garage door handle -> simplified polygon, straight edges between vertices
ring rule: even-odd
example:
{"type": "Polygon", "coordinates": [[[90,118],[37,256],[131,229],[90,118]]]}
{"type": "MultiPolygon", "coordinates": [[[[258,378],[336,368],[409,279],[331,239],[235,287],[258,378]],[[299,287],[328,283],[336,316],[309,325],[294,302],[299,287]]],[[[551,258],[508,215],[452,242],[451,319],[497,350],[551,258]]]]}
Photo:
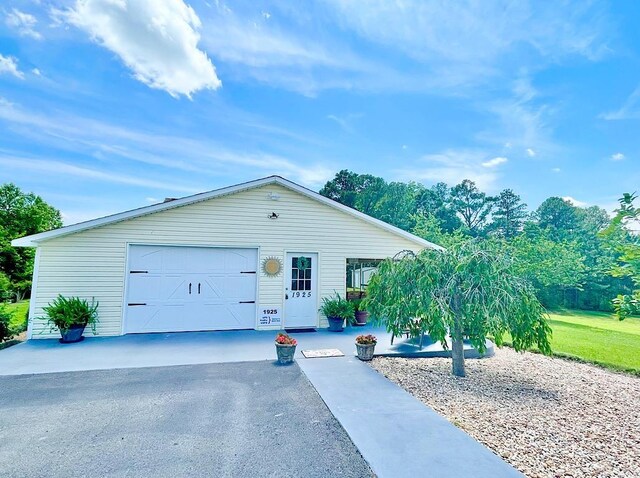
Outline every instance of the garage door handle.
{"type": "Polygon", "coordinates": [[[131,306],[145,306],[148,304],[144,303],[129,303],[126,305],[131,306]]]}
{"type": "Polygon", "coordinates": [[[198,294],[202,293],[201,292],[201,283],[199,283],[198,286],[198,294]]]}
{"type": "Polygon", "coordinates": [[[241,301],[238,303],[243,304],[255,304],[255,301],[241,301]]]}
{"type": "Polygon", "coordinates": [[[189,294],[193,293],[191,292],[192,290],[192,285],[193,284],[189,283],[189,294]]]}
{"type": "Polygon", "coordinates": [[[139,274],[148,273],[148,271],[144,270],[131,270],[130,273],[133,274],[139,274]]]}
{"type": "Polygon", "coordinates": [[[244,274],[256,274],[256,271],[242,271],[239,273],[244,274]]]}

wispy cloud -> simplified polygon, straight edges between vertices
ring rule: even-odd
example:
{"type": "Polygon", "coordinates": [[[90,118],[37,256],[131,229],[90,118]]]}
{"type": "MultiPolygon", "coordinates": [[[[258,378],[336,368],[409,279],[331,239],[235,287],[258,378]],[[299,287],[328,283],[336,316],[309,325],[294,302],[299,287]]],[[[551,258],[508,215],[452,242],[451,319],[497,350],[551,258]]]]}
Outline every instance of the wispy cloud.
{"type": "Polygon", "coordinates": [[[617,110],[601,114],[599,117],[605,120],[617,120],[636,119],[640,119],[640,86],[638,86],[629,96],[622,106],[617,110]]]}
{"type": "Polygon", "coordinates": [[[590,205],[586,202],[578,200],[570,196],[565,196],[561,198],[569,202],[575,206],[583,208],[588,206],[590,205]]]}
{"type": "Polygon", "coordinates": [[[364,116],[360,113],[351,113],[346,115],[342,116],[331,114],[326,118],[338,124],[345,132],[352,133],[354,132],[354,121],[364,116]]]}
{"type": "Polygon", "coordinates": [[[133,71],[135,78],[153,88],[164,90],[173,96],[185,95],[189,97],[198,90],[219,88],[221,84],[211,60],[199,47],[201,22],[193,9],[181,0],[139,0],[134,2],[94,0],[76,0],[74,7],[65,11],[55,10],[54,15],[58,18],[79,28],[89,34],[92,39],[118,55],[127,66],[133,71]]]}
{"type": "Polygon", "coordinates": [[[24,73],[18,69],[18,61],[15,57],[9,56],[5,56],[0,53],[0,74],[8,74],[20,79],[24,79],[24,73]]]}
{"type": "Polygon", "coordinates": [[[493,168],[500,165],[505,163],[508,162],[508,158],[504,157],[496,157],[482,163],[482,166],[486,168],[493,168]]]}
{"type": "Polygon", "coordinates": [[[23,12],[15,8],[6,14],[5,23],[11,28],[16,30],[20,36],[32,38],[38,40],[42,39],[42,35],[35,29],[37,22],[36,17],[28,13],[23,12]]]}
{"type": "Polygon", "coordinates": [[[530,157],[535,157],[536,155],[536,151],[531,148],[527,148],[526,151],[527,155],[530,157]]]}
{"type": "Polygon", "coordinates": [[[290,7],[286,21],[275,21],[271,13],[267,16],[253,8],[254,3],[233,2],[233,9],[222,1],[218,1],[209,11],[203,11],[203,45],[214,58],[224,64],[226,74],[235,79],[244,80],[248,79],[291,90],[314,97],[319,91],[336,88],[347,89],[364,87],[366,81],[382,69],[376,61],[366,60],[354,53],[348,45],[337,42],[324,34],[320,39],[318,31],[310,25],[297,24],[299,13],[293,3],[290,7]]]}
{"type": "Polygon", "coordinates": [[[613,161],[620,161],[625,159],[625,155],[623,153],[619,152],[618,152],[611,155],[610,158],[613,161]]]}
{"type": "Polygon", "coordinates": [[[324,162],[297,161],[269,152],[230,148],[209,139],[157,133],[118,126],[90,118],[71,115],[45,115],[29,111],[0,98],[0,120],[6,121],[10,127],[24,135],[37,138],[42,143],[55,148],[91,156],[101,159],[126,160],[154,166],[166,171],[180,171],[204,175],[209,177],[249,168],[257,175],[280,174],[314,187],[321,184],[332,176],[334,169],[324,162]]]}
{"type": "Polygon", "coordinates": [[[500,177],[494,167],[505,162],[506,158],[501,157],[490,159],[486,151],[473,149],[450,149],[437,153],[424,155],[419,160],[412,164],[410,169],[396,170],[397,175],[403,180],[417,180],[433,183],[442,181],[452,185],[460,183],[463,179],[469,179],[475,182],[479,188],[490,192],[496,190],[496,181],[500,177]],[[493,167],[485,166],[489,162],[493,167]]]}
{"type": "Polygon", "coordinates": [[[335,13],[336,20],[365,39],[403,53],[408,57],[428,66],[433,76],[438,77],[443,85],[458,85],[484,81],[499,74],[508,58],[514,51],[525,50],[538,52],[536,61],[552,62],[569,55],[580,55],[593,60],[600,58],[608,52],[607,39],[608,25],[604,9],[590,2],[578,5],[568,2],[536,3],[535,9],[527,2],[506,2],[501,0],[442,2],[380,0],[376,2],[361,0],[352,1],[328,0],[328,4],[335,13]]]}
{"type": "Polygon", "coordinates": [[[5,156],[0,153],[0,165],[10,168],[25,169],[33,172],[37,174],[42,174],[53,175],[57,177],[73,176],[103,182],[136,186],[155,189],[180,192],[193,194],[202,191],[202,188],[195,188],[191,186],[185,186],[177,184],[173,181],[157,181],[144,178],[137,176],[113,173],[98,169],[83,167],[59,161],[9,156],[5,156]]]}

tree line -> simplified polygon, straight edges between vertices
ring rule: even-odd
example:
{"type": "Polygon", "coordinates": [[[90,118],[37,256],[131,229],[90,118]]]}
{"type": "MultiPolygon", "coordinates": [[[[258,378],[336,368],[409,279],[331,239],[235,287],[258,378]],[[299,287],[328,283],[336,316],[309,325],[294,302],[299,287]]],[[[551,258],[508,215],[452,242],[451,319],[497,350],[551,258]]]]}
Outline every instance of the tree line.
{"type": "Polygon", "coordinates": [[[16,248],[10,245],[13,239],[50,230],[62,226],[61,212],[48,204],[40,197],[32,193],[26,193],[12,183],[0,185],[0,302],[11,300],[19,301],[28,297],[31,290],[31,281],[33,273],[34,249],[30,248],[16,248]]]}
{"type": "Polygon", "coordinates": [[[505,189],[493,197],[481,191],[473,181],[465,180],[454,186],[438,183],[430,187],[414,182],[388,182],[379,177],[342,170],[320,190],[320,194],[445,247],[473,238],[494,243],[513,258],[520,275],[528,279],[534,286],[539,300],[548,308],[571,308],[608,311],[612,310],[612,298],[631,295],[634,287],[633,278],[628,275],[611,272],[619,269],[622,251],[630,245],[637,243],[637,237],[599,206],[579,207],[560,197],[549,197],[536,210],[531,210],[512,189],[505,189]]]}

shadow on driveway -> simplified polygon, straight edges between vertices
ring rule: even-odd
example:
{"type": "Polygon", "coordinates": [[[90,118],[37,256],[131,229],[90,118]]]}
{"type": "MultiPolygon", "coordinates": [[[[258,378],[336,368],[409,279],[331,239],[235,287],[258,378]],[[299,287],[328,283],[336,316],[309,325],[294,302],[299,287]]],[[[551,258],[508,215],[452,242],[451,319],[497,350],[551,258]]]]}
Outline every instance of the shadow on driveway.
{"type": "Polygon", "coordinates": [[[343,429],[297,366],[279,367],[270,362],[248,362],[62,373],[0,377],[0,462],[4,476],[55,477],[93,476],[134,477],[150,476],[161,477],[189,476],[194,477],[286,477],[367,477],[373,474],[343,429]]]}

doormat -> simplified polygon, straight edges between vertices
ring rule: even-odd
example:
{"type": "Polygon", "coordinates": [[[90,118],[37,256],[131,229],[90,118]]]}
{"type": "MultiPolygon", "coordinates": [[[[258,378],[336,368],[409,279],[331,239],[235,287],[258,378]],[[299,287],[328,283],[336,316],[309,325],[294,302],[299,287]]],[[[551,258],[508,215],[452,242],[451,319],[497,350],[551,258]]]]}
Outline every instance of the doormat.
{"type": "Polygon", "coordinates": [[[341,357],[345,355],[339,349],[318,349],[316,350],[303,350],[302,353],[305,358],[316,358],[337,357],[341,357]]]}
{"type": "Polygon", "coordinates": [[[316,329],[314,328],[298,328],[300,329],[292,328],[285,328],[285,332],[290,333],[299,333],[316,332],[316,329]]]}

